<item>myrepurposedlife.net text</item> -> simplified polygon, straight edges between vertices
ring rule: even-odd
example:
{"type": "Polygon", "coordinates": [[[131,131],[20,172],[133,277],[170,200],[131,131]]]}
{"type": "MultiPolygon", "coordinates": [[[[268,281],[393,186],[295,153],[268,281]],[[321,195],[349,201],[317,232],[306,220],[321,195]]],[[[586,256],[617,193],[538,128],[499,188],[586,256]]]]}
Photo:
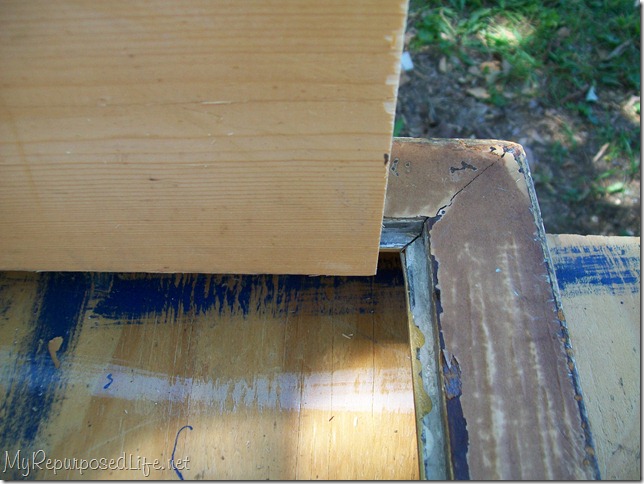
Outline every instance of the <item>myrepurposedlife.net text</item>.
{"type": "Polygon", "coordinates": [[[166,467],[160,459],[150,459],[144,456],[140,456],[122,452],[118,457],[106,458],[48,458],[45,451],[41,449],[30,453],[23,453],[20,449],[14,453],[4,452],[3,474],[13,470],[20,472],[20,475],[26,478],[37,471],[52,471],[54,476],[63,471],[78,471],[82,476],[85,471],[105,470],[132,471],[141,471],[144,477],[149,477],[151,470],[162,471],[167,469],[184,470],[189,470],[190,458],[171,459],[166,467]]]}

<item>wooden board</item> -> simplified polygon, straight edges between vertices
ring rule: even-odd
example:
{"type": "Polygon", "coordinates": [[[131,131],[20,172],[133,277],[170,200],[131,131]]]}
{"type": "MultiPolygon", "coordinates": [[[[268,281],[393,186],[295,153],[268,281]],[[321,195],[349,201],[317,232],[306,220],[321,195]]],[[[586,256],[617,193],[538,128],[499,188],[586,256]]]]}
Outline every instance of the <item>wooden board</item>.
{"type": "Polygon", "coordinates": [[[608,237],[569,235],[548,235],[548,243],[554,264],[563,306],[591,424],[600,472],[604,479],[629,480],[641,480],[641,376],[640,237],[608,237]]]}
{"type": "MultiPolygon", "coordinates": [[[[443,402],[433,404],[431,412],[445,412],[450,476],[458,479],[561,480],[599,477],[577,373],[560,307],[556,301],[553,282],[554,271],[547,258],[545,235],[523,150],[518,144],[495,140],[396,140],[393,145],[385,215],[394,218],[425,217],[425,230],[415,239],[427,245],[432,273],[432,305],[425,310],[434,318],[440,341],[428,334],[412,348],[412,353],[421,355],[427,346],[439,345],[443,402]]],[[[428,371],[423,367],[422,383],[431,395],[431,382],[426,382],[428,371]]]]}
{"type": "MultiPolygon", "coordinates": [[[[151,479],[413,479],[418,477],[413,394],[403,279],[398,254],[382,257],[378,276],[361,278],[285,276],[246,276],[2,273],[0,282],[0,448],[13,459],[19,450],[25,458],[80,459],[125,459],[129,470],[32,470],[30,477],[53,479],[143,479],[143,458],[165,469],[147,468],[151,479]],[[62,337],[60,349],[50,352],[48,343],[62,337]]],[[[6,459],[0,463],[0,479],[18,478],[26,469],[5,468],[6,459]]]]}
{"type": "Polygon", "coordinates": [[[0,269],[233,273],[369,274],[375,273],[387,173],[384,159],[390,150],[407,1],[327,0],[175,1],[8,0],[0,10],[0,269]]]}

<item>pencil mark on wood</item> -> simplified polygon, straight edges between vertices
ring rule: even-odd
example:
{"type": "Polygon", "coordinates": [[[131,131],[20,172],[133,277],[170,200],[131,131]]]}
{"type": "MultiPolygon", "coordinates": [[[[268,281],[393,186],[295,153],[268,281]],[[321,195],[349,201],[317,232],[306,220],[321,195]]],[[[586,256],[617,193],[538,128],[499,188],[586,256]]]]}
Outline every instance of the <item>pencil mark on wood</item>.
{"type": "Polygon", "coordinates": [[[467,170],[468,169],[473,171],[477,171],[476,167],[464,161],[461,161],[461,167],[450,167],[450,173],[453,173],[457,171],[467,170]]]}

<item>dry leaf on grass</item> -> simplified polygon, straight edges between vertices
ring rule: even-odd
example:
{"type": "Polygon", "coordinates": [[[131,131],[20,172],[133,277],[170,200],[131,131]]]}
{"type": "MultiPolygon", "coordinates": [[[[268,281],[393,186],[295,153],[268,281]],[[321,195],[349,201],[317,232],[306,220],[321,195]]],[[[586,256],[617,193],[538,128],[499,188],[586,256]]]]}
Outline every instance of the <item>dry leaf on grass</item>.
{"type": "Polygon", "coordinates": [[[472,96],[476,98],[481,100],[490,98],[490,95],[486,89],[481,87],[474,87],[476,88],[471,88],[466,90],[467,93],[472,96]]]}
{"type": "Polygon", "coordinates": [[[438,68],[441,73],[446,73],[448,69],[447,64],[447,60],[445,56],[444,56],[440,58],[438,68]]]}

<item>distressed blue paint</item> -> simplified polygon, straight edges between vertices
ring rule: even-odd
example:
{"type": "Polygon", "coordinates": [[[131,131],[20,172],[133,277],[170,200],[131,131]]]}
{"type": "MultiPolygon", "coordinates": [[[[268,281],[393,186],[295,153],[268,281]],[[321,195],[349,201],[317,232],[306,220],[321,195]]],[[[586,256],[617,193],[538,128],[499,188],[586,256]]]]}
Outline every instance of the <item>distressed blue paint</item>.
{"type": "Polygon", "coordinates": [[[469,448],[469,436],[467,428],[467,422],[464,416],[460,399],[462,392],[462,387],[461,370],[458,362],[455,356],[451,357],[450,362],[446,361],[444,352],[442,352],[441,362],[441,366],[444,378],[444,390],[450,446],[450,456],[454,473],[454,479],[459,480],[469,480],[470,478],[467,456],[469,448]]]}
{"type": "MultiPolygon", "coordinates": [[[[403,287],[403,275],[397,256],[387,257],[374,277],[314,277],[291,275],[224,276],[196,274],[188,275],[166,275],[95,273],[44,273],[40,275],[32,320],[27,323],[32,329],[24,339],[12,347],[18,355],[2,373],[8,377],[2,382],[9,390],[0,403],[0,449],[20,448],[29,451],[40,447],[39,432],[45,428],[60,392],[64,391],[67,380],[64,371],[65,365],[56,370],[48,351],[47,342],[58,336],[64,337],[58,355],[62,362],[73,348],[78,326],[86,310],[105,317],[111,324],[139,322],[150,314],[169,313],[168,321],[176,320],[172,314],[212,312],[213,316],[223,312],[246,314],[254,312],[277,311],[284,314],[301,310],[305,298],[308,307],[321,314],[369,314],[378,303],[379,288],[403,287]]],[[[105,391],[115,381],[109,373],[107,379],[99,383],[105,391]]],[[[6,474],[4,478],[21,478],[6,474]]]]}
{"type": "MultiPolygon", "coordinates": [[[[450,448],[448,457],[450,461],[454,480],[470,480],[469,466],[467,456],[469,449],[469,434],[467,428],[467,421],[464,415],[460,398],[462,394],[462,385],[461,370],[456,358],[453,354],[450,361],[446,361],[446,344],[441,321],[443,312],[440,289],[434,285],[434,302],[436,310],[440,350],[440,368],[443,374],[446,417],[450,448]]],[[[438,280],[439,263],[434,255],[430,255],[431,267],[434,281],[438,280]]]]}
{"type": "Polygon", "coordinates": [[[467,422],[464,416],[459,396],[446,400],[447,421],[449,430],[450,446],[450,454],[455,480],[470,480],[469,466],[467,459],[467,455],[469,447],[469,438],[467,428],[467,422]]]}
{"type": "Polygon", "coordinates": [[[556,247],[551,251],[558,284],[561,290],[569,290],[574,286],[589,286],[607,293],[613,294],[634,293],[639,292],[640,276],[640,261],[639,257],[627,255],[627,251],[623,248],[615,247],[604,247],[608,254],[599,248],[593,247],[556,247]]]}
{"type": "Polygon", "coordinates": [[[0,423],[0,441],[3,447],[7,449],[18,444],[27,448],[34,443],[41,424],[48,419],[57,391],[64,382],[63,370],[55,368],[48,351],[48,341],[59,336],[63,337],[63,343],[58,352],[59,359],[63,360],[66,351],[71,350],[70,344],[73,340],[91,285],[90,275],[78,273],[43,273],[40,278],[32,331],[19,345],[17,351],[28,359],[28,364],[16,364],[10,373],[7,396],[0,408],[0,413],[3,417],[0,423]]]}
{"type": "MultiPolygon", "coordinates": [[[[462,393],[461,371],[458,362],[454,356],[452,356],[450,364],[444,364],[442,367],[444,378],[445,397],[449,399],[459,397],[462,393]]],[[[442,361],[445,361],[444,356],[442,361]]]]}
{"type": "Polygon", "coordinates": [[[328,300],[327,289],[342,290],[343,286],[371,284],[382,287],[392,287],[404,285],[400,264],[383,264],[375,276],[359,277],[340,277],[328,276],[314,277],[298,275],[216,275],[196,274],[178,275],[162,274],[148,275],[112,274],[107,281],[104,275],[97,275],[96,305],[93,312],[115,324],[141,323],[150,315],[172,312],[177,315],[189,313],[200,314],[212,312],[220,316],[224,314],[240,314],[246,317],[251,313],[256,315],[269,310],[275,317],[300,311],[302,294],[314,300],[313,308],[320,314],[347,314],[351,313],[368,314],[371,310],[378,291],[373,291],[369,300],[347,290],[347,296],[332,301],[328,300]]]}
{"type": "Polygon", "coordinates": [[[215,276],[200,274],[179,276],[171,275],[156,275],[134,276],[122,274],[113,274],[109,291],[98,299],[94,312],[108,319],[119,320],[123,322],[138,322],[147,315],[172,311],[176,314],[182,314],[193,311],[197,314],[213,309],[218,309],[220,313],[226,308],[233,313],[239,311],[246,316],[249,312],[251,297],[257,276],[236,277],[230,276],[215,276]]]}

